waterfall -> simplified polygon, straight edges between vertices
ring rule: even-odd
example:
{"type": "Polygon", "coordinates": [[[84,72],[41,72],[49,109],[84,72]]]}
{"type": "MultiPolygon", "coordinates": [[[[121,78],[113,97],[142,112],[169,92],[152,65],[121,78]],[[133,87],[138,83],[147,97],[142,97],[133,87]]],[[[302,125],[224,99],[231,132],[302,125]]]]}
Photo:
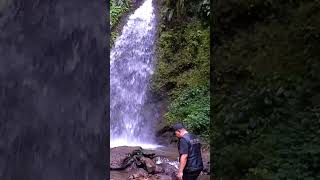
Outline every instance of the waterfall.
{"type": "Polygon", "coordinates": [[[150,78],[153,72],[154,59],[154,52],[156,29],[156,22],[152,0],[146,0],[129,18],[122,31],[121,36],[117,38],[114,46],[111,50],[110,63],[110,129],[111,134],[110,143],[111,147],[127,145],[128,146],[140,146],[146,148],[153,148],[157,146],[153,140],[153,133],[152,126],[156,116],[146,116],[145,108],[147,99],[148,86],[150,78]]]}

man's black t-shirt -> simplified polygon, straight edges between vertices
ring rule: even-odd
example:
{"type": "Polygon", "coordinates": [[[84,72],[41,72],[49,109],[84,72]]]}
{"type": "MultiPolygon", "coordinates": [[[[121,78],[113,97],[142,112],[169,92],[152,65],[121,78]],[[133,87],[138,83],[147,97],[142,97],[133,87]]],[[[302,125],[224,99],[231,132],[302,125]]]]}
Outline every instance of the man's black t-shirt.
{"type": "Polygon", "coordinates": [[[188,143],[187,142],[184,138],[180,138],[178,148],[180,156],[183,154],[188,154],[188,143]]]}
{"type": "Polygon", "coordinates": [[[180,159],[182,154],[186,154],[188,155],[188,159],[187,160],[186,165],[183,171],[188,173],[192,172],[201,171],[203,168],[203,164],[201,154],[201,145],[199,139],[195,136],[191,134],[188,133],[183,136],[183,137],[179,139],[178,148],[180,159]]]}

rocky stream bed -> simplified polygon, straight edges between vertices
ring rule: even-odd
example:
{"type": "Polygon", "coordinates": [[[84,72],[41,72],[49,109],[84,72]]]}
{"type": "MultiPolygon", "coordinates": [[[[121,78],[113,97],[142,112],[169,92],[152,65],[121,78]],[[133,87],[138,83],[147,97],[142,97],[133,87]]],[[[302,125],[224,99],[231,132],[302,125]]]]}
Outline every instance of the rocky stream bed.
{"type": "MultiPolygon", "coordinates": [[[[141,180],[176,180],[176,173],[178,169],[178,153],[176,147],[172,146],[163,147],[152,150],[143,149],[139,147],[120,146],[120,147],[111,148],[111,156],[110,163],[111,175],[110,180],[123,180],[127,179],[130,180],[134,179],[141,180]]],[[[210,179],[209,162],[209,152],[203,152],[204,169],[199,178],[197,178],[203,180],[210,179]]]]}

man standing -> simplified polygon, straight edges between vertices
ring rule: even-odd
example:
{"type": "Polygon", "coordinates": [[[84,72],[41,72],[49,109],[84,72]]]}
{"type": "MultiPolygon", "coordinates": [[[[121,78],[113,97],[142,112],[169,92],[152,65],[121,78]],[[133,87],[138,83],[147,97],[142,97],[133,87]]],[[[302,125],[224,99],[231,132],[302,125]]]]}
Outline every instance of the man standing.
{"type": "Polygon", "coordinates": [[[179,158],[180,164],[179,162],[178,179],[181,180],[196,180],[203,168],[203,164],[201,154],[201,146],[200,141],[197,137],[192,134],[187,132],[187,131],[181,123],[178,123],[173,126],[174,132],[175,130],[175,135],[179,138],[178,147],[180,157],[179,158]]]}

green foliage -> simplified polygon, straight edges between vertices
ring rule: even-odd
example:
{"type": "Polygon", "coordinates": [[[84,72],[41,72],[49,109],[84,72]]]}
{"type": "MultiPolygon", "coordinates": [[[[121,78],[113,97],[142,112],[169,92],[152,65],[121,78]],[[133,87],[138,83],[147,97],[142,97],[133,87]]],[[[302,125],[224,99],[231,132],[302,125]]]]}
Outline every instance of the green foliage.
{"type": "Polygon", "coordinates": [[[203,23],[208,25],[210,14],[210,1],[208,0],[195,0],[191,1],[187,0],[165,0],[163,5],[162,6],[161,14],[163,22],[167,25],[180,25],[186,20],[194,18],[198,18],[203,23]]]}
{"type": "Polygon", "coordinates": [[[112,46],[115,42],[117,37],[118,37],[118,33],[114,31],[112,33],[111,31],[111,35],[110,42],[112,46]]]}
{"type": "Polygon", "coordinates": [[[111,0],[110,3],[110,10],[111,26],[112,28],[116,26],[119,22],[120,19],[123,14],[129,10],[130,6],[130,1],[126,0],[111,0]]]}
{"type": "Polygon", "coordinates": [[[200,16],[203,20],[209,20],[211,12],[210,9],[210,0],[203,0],[200,4],[198,10],[198,12],[200,16]]]}
{"type": "Polygon", "coordinates": [[[179,30],[171,30],[163,32],[161,34],[158,41],[158,62],[157,67],[153,81],[152,87],[155,92],[170,93],[168,94],[175,93],[174,89],[183,89],[187,87],[201,85],[210,83],[209,82],[209,30],[201,28],[199,24],[194,23],[186,26],[179,30]]]}
{"type": "Polygon", "coordinates": [[[320,12],[320,4],[316,1],[248,1],[244,0],[240,1],[228,0],[218,3],[215,10],[220,23],[225,25],[217,26],[215,30],[219,35],[220,41],[215,50],[216,55],[223,61],[216,61],[216,67],[217,83],[213,97],[213,112],[214,152],[214,160],[213,170],[214,178],[227,180],[232,179],[266,180],[277,179],[281,180],[290,179],[319,179],[320,149],[320,97],[319,93],[320,87],[320,75],[316,73],[320,66],[319,58],[320,54],[318,48],[320,44],[319,38],[320,30],[319,20],[320,12]],[[260,11],[259,15],[250,16],[260,11]],[[242,21],[245,26],[240,26],[242,21]]]}
{"type": "Polygon", "coordinates": [[[111,22],[113,28],[119,21],[122,14],[128,10],[127,8],[115,6],[116,7],[112,7],[112,9],[110,10],[111,18],[111,22]]]}
{"type": "Polygon", "coordinates": [[[110,45],[111,47],[114,43],[118,35],[116,28],[117,27],[122,16],[129,11],[132,6],[131,4],[131,0],[111,0],[110,3],[110,16],[111,22],[110,20],[111,26],[111,36],[110,45]]]}
{"type": "Polygon", "coordinates": [[[218,135],[215,139],[215,143],[219,145],[215,150],[217,176],[223,177],[226,179],[302,179],[309,177],[315,177],[320,175],[316,169],[319,168],[320,148],[320,133],[319,129],[320,101],[313,105],[311,102],[310,95],[317,94],[317,89],[310,89],[309,82],[305,82],[298,78],[280,79],[278,75],[275,75],[271,78],[262,78],[255,81],[251,81],[241,88],[242,91],[233,95],[214,95],[214,110],[213,112],[215,125],[218,135]]]}
{"type": "Polygon", "coordinates": [[[178,122],[183,122],[189,130],[196,134],[201,136],[207,143],[209,140],[210,121],[209,114],[210,105],[209,84],[210,73],[209,58],[210,42],[209,29],[201,18],[196,13],[203,10],[208,5],[207,1],[191,1],[181,0],[177,1],[167,0],[161,12],[162,17],[160,33],[157,44],[157,48],[158,60],[151,87],[153,91],[160,96],[169,96],[170,104],[167,112],[164,117],[168,125],[178,122]],[[183,19],[189,19],[192,21],[183,21],[183,19]],[[191,5],[198,4],[195,8],[191,5]]]}
{"type": "Polygon", "coordinates": [[[206,139],[208,138],[210,125],[209,115],[210,113],[210,104],[209,87],[194,87],[187,89],[183,90],[180,94],[175,97],[170,105],[168,113],[165,114],[165,117],[170,125],[178,122],[182,122],[186,127],[194,133],[202,135],[206,139]]]}

